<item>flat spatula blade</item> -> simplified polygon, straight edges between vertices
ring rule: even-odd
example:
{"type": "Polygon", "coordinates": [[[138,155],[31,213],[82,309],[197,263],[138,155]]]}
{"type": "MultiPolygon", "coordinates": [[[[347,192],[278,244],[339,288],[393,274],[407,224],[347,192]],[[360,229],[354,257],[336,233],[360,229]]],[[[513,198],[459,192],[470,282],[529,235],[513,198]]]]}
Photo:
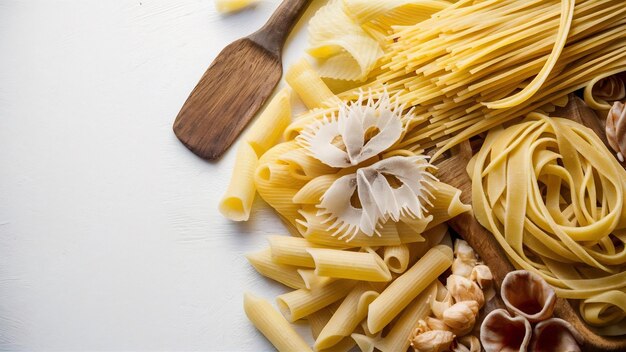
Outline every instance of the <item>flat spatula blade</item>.
{"type": "Polygon", "coordinates": [[[243,38],[224,48],[204,74],[184,104],[175,121],[173,129],[179,140],[189,149],[200,157],[211,160],[218,159],[237,137],[270,95],[282,75],[282,65],[279,57],[263,48],[251,40],[243,38]]]}

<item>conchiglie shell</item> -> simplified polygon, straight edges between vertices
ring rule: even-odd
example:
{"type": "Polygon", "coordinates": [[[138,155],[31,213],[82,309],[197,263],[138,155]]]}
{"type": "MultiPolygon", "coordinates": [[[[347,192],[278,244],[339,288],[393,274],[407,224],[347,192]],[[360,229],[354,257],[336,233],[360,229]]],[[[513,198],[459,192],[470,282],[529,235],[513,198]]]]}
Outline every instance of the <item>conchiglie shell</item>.
{"type": "Polygon", "coordinates": [[[530,341],[532,332],[531,324],[524,317],[518,316],[512,317],[505,309],[496,309],[491,312],[485,317],[480,330],[480,338],[482,345],[486,352],[512,352],[516,351],[523,352],[527,352],[530,341]]]}
{"type": "Polygon", "coordinates": [[[552,316],[556,302],[556,295],[553,288],[541,277],[534,273],[523,270],[509,272],[505,277],[501,286],[501,296],[508,309],[513,313],[524,317],[531,322],[536,322],[547,319],[552,316]]]}
{"type": "Polygon", "coordinates": [[[532,341],[530,346],[530,350],[536,352],[547,352],[551,351],[568,352],[580,352],[581,349],[578,343],[583,341],[583,339],[579,332],[575,330],[571,324],[559,318],[552,318],[538,323],[535,327],[533,331],[532,341]]]}

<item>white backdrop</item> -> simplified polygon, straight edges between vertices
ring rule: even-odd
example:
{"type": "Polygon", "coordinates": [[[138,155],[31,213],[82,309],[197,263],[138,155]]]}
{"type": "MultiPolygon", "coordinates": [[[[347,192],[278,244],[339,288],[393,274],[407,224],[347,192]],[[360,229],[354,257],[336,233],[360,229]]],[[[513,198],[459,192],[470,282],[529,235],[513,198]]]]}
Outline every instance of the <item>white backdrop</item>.
{"type": "MultiPolygon", "coordinates": [[[[286,232],[271,211],[260,200],[255,202],[252,222],[237,225],[221,218],[216,206],[227,184],[234,159],[234,148],[218,164],[203,161],[184,148],[172,134],[172,122],[192,88],[223,46],[263,25],[279,1],[263,1],[254,9],[230,16],[217,15],[212,0],[0,0],[0,350],[55,351],[64,350],[162,350],[247,351],[272,350],[270,346],[246,319],[242,307],[242,292],[248,289],[272,300],[285,289],[255,274],[242,254],[265,247],[267,234],[286,232]]],[[[307,37],[301,21],[288,41],[283,55],[285,67],[303,55],[307,37]]],[[[314,1],[303,19],[309,18],[321,1],[314,1]]]]}

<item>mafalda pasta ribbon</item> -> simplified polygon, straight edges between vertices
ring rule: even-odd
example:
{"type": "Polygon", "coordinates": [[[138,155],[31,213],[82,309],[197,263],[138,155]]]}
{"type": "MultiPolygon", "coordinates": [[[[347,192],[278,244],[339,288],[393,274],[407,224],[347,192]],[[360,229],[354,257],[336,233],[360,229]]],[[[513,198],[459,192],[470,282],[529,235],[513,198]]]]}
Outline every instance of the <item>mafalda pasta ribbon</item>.
{"type": "Polygon", "coordinates": [[[603,143],[593,131],[573,121],[561,118],[553,118],[537,113],[530,113],[524,121],[504,129],[493,130],[488,135],[480,151],[469,163],[468,170],[472,179],[473,210],[478,221],[494,235],[515,266],[539,274],[554,287],[558,297],[581,299],[581,315],[587,323],[599,328],[598,333],[611,334],[626,332],[626,249],[626,210],[624,206],[624,193],[626,189],[626,173],[603,143]]]}

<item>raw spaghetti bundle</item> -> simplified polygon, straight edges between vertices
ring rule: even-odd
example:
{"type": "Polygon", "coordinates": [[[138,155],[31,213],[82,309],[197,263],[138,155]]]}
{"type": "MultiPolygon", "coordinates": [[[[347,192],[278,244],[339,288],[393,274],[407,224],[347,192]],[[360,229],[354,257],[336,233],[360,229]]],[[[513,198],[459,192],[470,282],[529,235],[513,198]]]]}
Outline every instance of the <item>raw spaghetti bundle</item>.
{"type": "MultiPolygon", "coordinates": [[[[389,36],[384,55],[373,72],[378,75],[364,87],[376,89],[385,87],[390,94],[399,94],[400,103],[415,108],[416,117],[399,147],[420,153],[427,149],[435,147],[441,148],[436,155],[466,139],[535,110],[551,111],[555,105],[565,105],[567,94],[585,86],[595,77],[626,69],[626,9],[621,0],[503,1],[460,1],[432,15],[430,19],[408,26],[396,26],[389,36]]],[[[287,129],[286,138],[294,138],[310,121],[322,118],[328,111],[318,110],[309,112],[287,129]]],[[[349,91],[339,96],[344,99],[355,99],[357,91],[349,91]]]]}

